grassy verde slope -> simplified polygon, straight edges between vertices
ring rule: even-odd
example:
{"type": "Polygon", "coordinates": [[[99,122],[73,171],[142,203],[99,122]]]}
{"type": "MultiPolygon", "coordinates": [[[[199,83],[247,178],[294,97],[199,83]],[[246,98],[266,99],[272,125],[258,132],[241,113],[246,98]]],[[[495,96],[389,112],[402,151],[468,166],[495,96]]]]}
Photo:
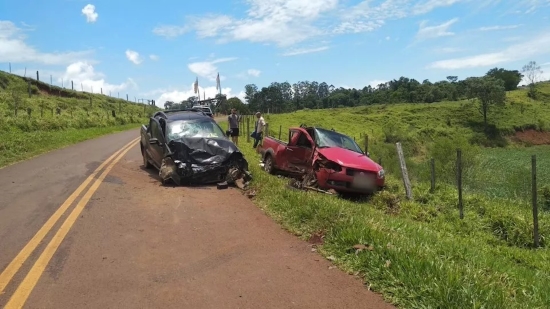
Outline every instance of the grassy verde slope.
{"type": "Polygon", "coordinates": [[[148,115],[158,108],[112,98],[104,95],[79,92],[48,85],[37,81],[0,71],[0,168],[18,161],[27,159],[45,152],[106,134],[133,128],[147,122],[148,115]],[[31,80],[31,96],[29,99],[28,84],[31,80]]]}
{"type": "MultiPolygon", "coordinates": [[[[288,127],[304,123],[338,129],[359,139],[359,133],[368,133],[371,144],[369,150],[374,158],[381,157],[383,165],[388,171],[388,188],[364,202],[352,202],[333,196],[287,189],[287,179],[270,176],[258,167],[258,156],[242,136],[240,147],[247,157],[254,176],[252,186],[257,192],[255,202],[286,228],[306,239],[315,234],[324,236],[324,242],[318,250],[342,269],[362,277],[371,289],[382,293],[387,300],[403,308],[548,308],[550,297],[546,290],[550,280],[550,252],[544,239],[550,234],[549,214],[541,210],[540,217],[541,248],[532,249],[532,218],[529,202],[518,198],[500,197],[472,184],[464,192],[465,217],[462,221],[458,215],[456,190],[452,184],[452,169],[456,146],[462,148],[469,182],[483,174],[508,182],[506,174],[521,165],[528,165],[530,161],[513,164],[514,158],[524,157],[529,161],[531,152],[540,154],[539,180],[549,169],[548,148],[531,147],[523,149],[512,143],[515,130],[538,129],[550,120],[550,107],[542,102],[528,102],[520,91],[508,94],[508,101],[505,107],[490,114],[492,123],[497,123],[488,137],[479,130],[480,115],[471,103],[408,104],[297,112],[290,114],[266,115],[272,135],[278,135],[279,125],[283,127],[283,140],[288,127]],[[398,171],[394,141],[402,141],[406,152],[413,177],[414,201],[406,201],[398,171]],[[435,193],[429,193],[426,159],[430,157],[435,157],[439,182],[435,193]],[[480,148],[478,144],[496,144],[507,148],[480,148]],[[357,252],[352,246],[363,243],[368,249],[357,252]],[[497,171],[495,162],[500,160],[506,168],[497,171]]],[[[530,172],[524,170],[527,180],[530,172]]]]}

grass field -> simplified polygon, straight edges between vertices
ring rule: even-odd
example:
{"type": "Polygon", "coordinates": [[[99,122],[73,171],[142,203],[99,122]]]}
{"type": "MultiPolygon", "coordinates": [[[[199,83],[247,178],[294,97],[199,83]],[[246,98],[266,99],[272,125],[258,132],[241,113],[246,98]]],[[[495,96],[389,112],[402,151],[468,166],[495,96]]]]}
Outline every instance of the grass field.
{"type": "MultiPolygon", "coordinates": [[[[527,129],[545,130],[550,117],[550,107],[540,102],[520,102],[520,91],[509,94],[507,105],[489,118],[496,124],[487,135],[480,127],[481,115],[469,102],[365,107],[312,111],[301,111],[290,114],[266,115],[271,134],[278,137],[280,125],[282,129],[281,139],[286,140],[288,127],[303,123],[337,129],[361,141],[364,133],[369,134],[369,151],[374,159],[382,158],[382,164],[388,172],[388,189],[363,202],[354,202],[318,193],[289,190],[287,179],[269,175],[258,167],[258,156],[245,141],[246,136],[242,137],[240,147],[249,160],[254,178],[252,186],[257,192],[255,202],[290,231],[306,239],[314,234],[326,236],[319,251],[343,270],[361,276],[371,289],[382,293],[387,300],[406,308],[549,308],[550,294],[544,292],[550,282],[550,251],[545,244],[550,231],[549,213],[541,209],[539,216],[542,247],[534,250],[532,236],[532,215],[529,199],[531,154],[537,154],[539,184],[548,183],[550,169],[549,146],[521,147],[510,137],[516,130],[527,129]],[[397,140],[403,143],[413,180],[414,201],[405,200],[394,144],[397,140]],[[454,167],[457,147],[462,149],[465,169],[464,220],[458,217],[457,192],[454,186],[454,167]],[[437,190],[429,194],[429,168],[426,161],[432,157],[436,160],[437,190]],[[371,249],[357,252],[351,247],[362,243],[371,249]],[[486,148],[479,145],[501,146],[501,148],[486,148]]],[[[548,195],[541,198],[541,207],[548,204],[548,195]]]]}
{"type": "Polygon", "coordinates": [[[31,80],[31,94],[29,98],[27,80],[21,77],[0,71],[0,167],[55,149],[102,135],[137,127],[142,123],[146,123],[150,114],[157,109],[156,107],[133,103],[125,100],[112,98],[104,95],[78,92],[49,85],[31,80]]]}

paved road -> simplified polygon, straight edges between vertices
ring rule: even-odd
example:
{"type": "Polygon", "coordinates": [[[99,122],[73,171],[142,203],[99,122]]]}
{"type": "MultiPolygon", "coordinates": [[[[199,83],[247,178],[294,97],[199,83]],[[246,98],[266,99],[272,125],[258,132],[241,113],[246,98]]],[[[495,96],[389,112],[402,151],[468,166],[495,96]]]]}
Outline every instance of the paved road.
{"type": "Polygon", "coordinates": [[[312,251],[308,244],[285,232],[236,189],[220,190],[210,187],[195,188],[161,187],[156,172],[143,170],[139,147],[135,142],[111,161],[112,155],[138,136],[138,129],[88,141],[23,162],[0,170],[0,308],[158,308],[391,308],[354,278],[330,267],[330,263],[312,251]],[[71,194],[80,187],[80,194],[71,194]]]}

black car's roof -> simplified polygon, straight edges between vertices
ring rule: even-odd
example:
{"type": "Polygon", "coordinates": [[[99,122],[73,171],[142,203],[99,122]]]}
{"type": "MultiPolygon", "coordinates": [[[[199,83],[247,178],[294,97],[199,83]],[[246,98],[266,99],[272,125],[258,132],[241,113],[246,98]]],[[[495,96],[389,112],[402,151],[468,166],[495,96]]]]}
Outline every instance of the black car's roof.
{"type": "Polygon", "coordinates": [[[152,117],[166,119],[167,122],[186,120],[186,121],[199,120],[203,119],[206,120],[212,120],[212,118],[208,116],[201,112],[197,112],[192,110],[186,110],[184,111],[174,111],[158,112],[152,117]]]}

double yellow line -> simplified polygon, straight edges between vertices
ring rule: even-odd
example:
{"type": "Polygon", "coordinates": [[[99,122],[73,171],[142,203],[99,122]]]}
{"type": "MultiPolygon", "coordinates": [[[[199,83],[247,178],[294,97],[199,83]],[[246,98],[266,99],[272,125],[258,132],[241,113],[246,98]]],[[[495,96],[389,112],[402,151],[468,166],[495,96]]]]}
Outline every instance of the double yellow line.
{"type": "Polygon", "coordinates": [[[134,145],[138,142],[138,138],[125,145],[106,160],[74,191],[40,229],[3,271],[0,275],[0,296],[7,286],[29,257],[67,210],[71,206],[94,179],[99,174],[89,189],[88,189],[48,244],[20,285],[11,297],[4,309],[22,308],[52,257],[90,199],[97,190],[104,179],[110,171],[134,145]]]}

